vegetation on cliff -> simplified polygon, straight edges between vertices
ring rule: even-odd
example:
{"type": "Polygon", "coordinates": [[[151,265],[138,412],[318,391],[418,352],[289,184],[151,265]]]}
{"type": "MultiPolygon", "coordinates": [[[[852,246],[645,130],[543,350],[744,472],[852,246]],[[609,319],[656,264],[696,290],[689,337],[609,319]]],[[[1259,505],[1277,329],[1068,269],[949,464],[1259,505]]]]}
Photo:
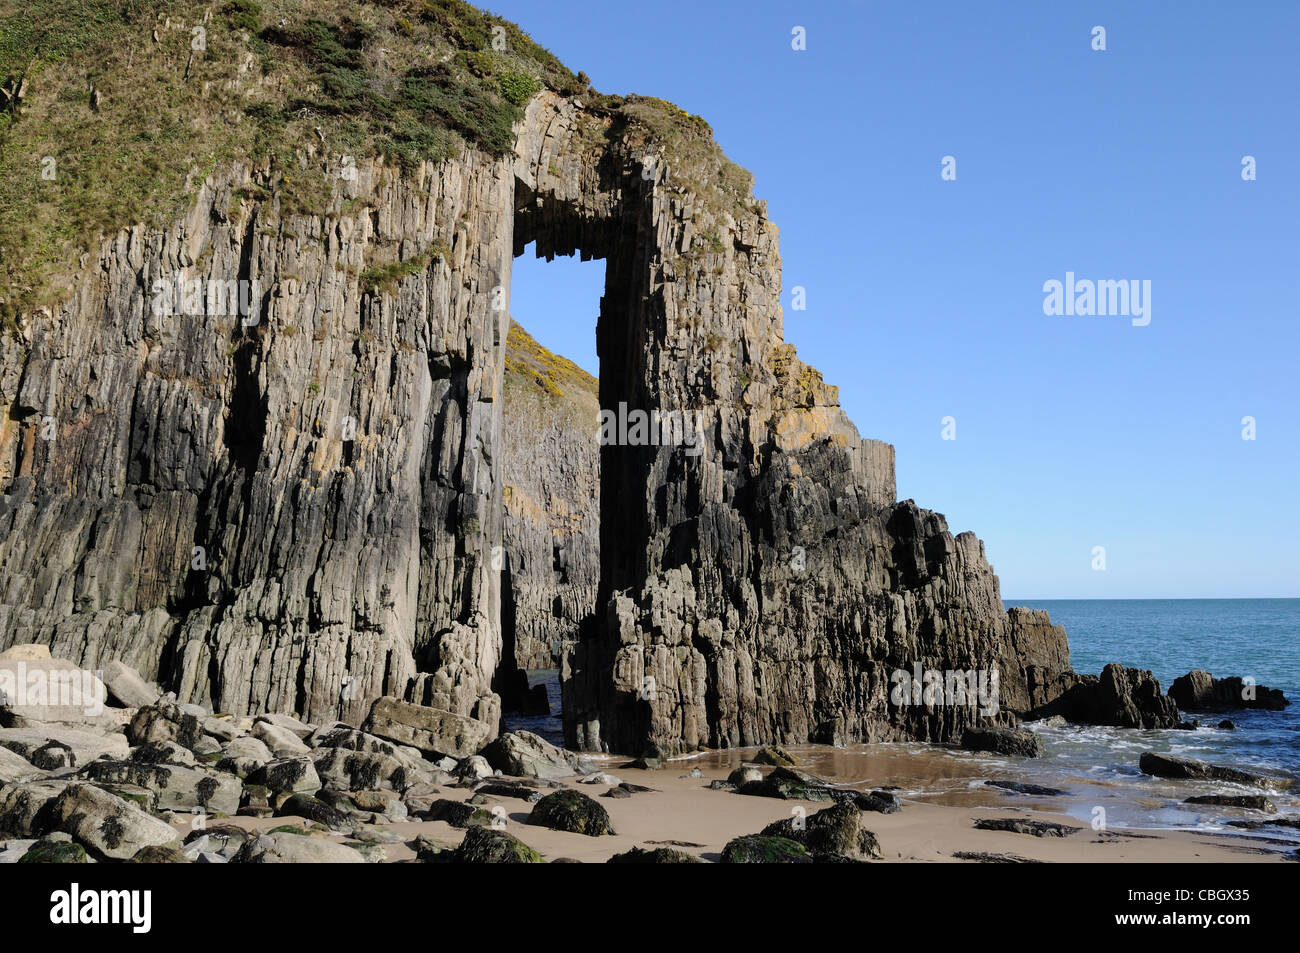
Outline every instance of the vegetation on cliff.
{"type": "Polygon", "coordinates": [[[275,188],[288,212],[320,215],[336,182],[360,156],[380,155],[400,169],[455,156],[468,145],[490,154],[506,154],[513,147],[513,127],[531,96],[543,88],[582,98],[592,117],[593,144],[618,135],[663,159],[681,183],[726,201],[749,202],[750,175],[721,156],[707,123],[662,100],[588,93],[586,75],[572,72],[512,23],[458,0],[224,0],[34,0],[0,14],[0,260],[0,317],[6,319],[62,298],[82,253],[119,228],[136,223],[163,225],[179,215],[205,177],[229,163],[270,161],[275,188]]]}
{"type": "Polygon", "coordinates": [[[596,396],[599,384],[595,377],[570,360],[548,350],[533,338],[520,324],[512,321],[507,340],[506,367],[506,386],[534,386],[556,398],[574,389],[596,396]]]}

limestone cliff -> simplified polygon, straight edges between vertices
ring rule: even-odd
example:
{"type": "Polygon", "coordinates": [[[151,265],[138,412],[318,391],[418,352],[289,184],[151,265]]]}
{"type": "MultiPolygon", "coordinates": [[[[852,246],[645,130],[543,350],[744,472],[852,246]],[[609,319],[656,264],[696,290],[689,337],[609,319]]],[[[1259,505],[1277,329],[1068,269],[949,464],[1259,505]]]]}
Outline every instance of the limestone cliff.
{"type": "Polygon", "coordinates": [[[503,670],[501,551],[507,536],[502,415],[511,260],[533,241],[541,257],[575,253],[607,260],[598,326],[599,407],[677,421],[661,440],[629,426],[600,447],[599,581],[594,607],[562,666],[566,730],[571,746],[626,751],[812,739],[951,738],[982,717],[972,707],[891,705],[887,678],[894,669],[1000,669],[1003,719],[1058,695],[1069,661],[1063,632],[1040,613],[1002,611],[997,581],[975,536],[950,534],[941,516],[895,498],[892,446],[860,437],[831,388],[783,339],[777,231],[744,171],[722,156],[706,123],[654,98],[600,96],[507,23],[460,3],[233,2],[218,10],[179,0],[131,8],[79,34],[68,10],[57,43],[40,34],[44,2],[4,23],[5,51],[33,36],[21,76],[10,70],[0,178],[19,202],[0,216],[7,328],[0,360],[0,644],[47,642],[57,655],[97,667],[119,657],[181,695],[229,711],[293,710],[314,719],[360,720],[375,697],[390,694],[497,726],[500,702],[491,685],[503,670]],[[19,192],[49,140],[83,143],[47,184],[19,192]],[[87,158],[105,150],[138,175],[96,178],[87,158]],[[210,42],[197,59],[183,48],[196,23],[210,42]],[[87,62],[106,63],[89,98],[82,96],[87,62]]]}
{"type": "Polygon", "coordinates": [[[564,644],[576,641],[581,623],[593,615],[599,576],[599,446],[597,440],[599,405],[596,380],[580,368],[540,346],[518,323],[512,323],[507,341],[502,430],[504,496],[502,608],[502,631],[506,657],[523,669],[557,668],[564,644]]]}

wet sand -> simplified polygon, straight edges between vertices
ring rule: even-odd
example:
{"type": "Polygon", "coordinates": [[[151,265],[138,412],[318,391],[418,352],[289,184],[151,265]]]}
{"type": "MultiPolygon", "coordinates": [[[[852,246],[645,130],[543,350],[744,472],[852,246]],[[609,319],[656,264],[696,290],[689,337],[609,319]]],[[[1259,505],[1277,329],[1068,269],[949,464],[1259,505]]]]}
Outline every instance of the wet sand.
{"type": "MultiPolygon", "coordinates": [[[[790,747],[803,769],[829,781],[860,789],[896,785],[904,807],[894,815],[863,813],[863,824],[877,835],[885,862],[965,862],[958,853],[1007,855],[1047,862],[1280,862],[1294,856],[1295,845],[1270,844],[1266,838],[1191,830],[1095,829],[1070,814],[1089,816],[1091,808],[1070,797],[1029,797],[978,784],[979,762],[887,746],[874,746],[872,751],[790,747]],[[975,819],[1021,817],[1066,824],[1079,830],[1066,838],[974,829],[975,819]]],[[[780,800],[709,789],[710,781],[724,779],[753,749],[711,753],[669,762],[664,769],[651,771],[621,767],[625,759],[595,759],[600,769],[622,780],[656,789],[624,798],[601,797],[610,788],[603,784],[580,784],[576,778],[559,782],[596,798],[609,813],[616,835],[596,837],[555,831],[527,824],[532,805],[516,798],[490,798],[487,809],[499,803],[507,818],[506,830],[550,860],[563,857],[585,862],[602,862],[634,847],[671,846],[707,861],[717,861],[725,844],[734,837],[758,833],[766,825],[789,817],[800,806],[810,815],[829,805],[822,803],[780,800]],[[704,777],[687,776],[697,767],[704,777]]],[[[443,822],[411,822],[383,825],[410,841],[421,834],[454,846],[465,833],[443,822]]],[[[299,822],[296,818],[237,818],[221,821],[256,831],[299,822]]],[[[384,845],[388,861],[414,860],[414,850],[407,843],[384,845]]],[[[471,789],[451,786],[442,788],[440,797],[463,801],[474,795],[471,789]]],[[[189,833],[188,818],[177,817],[176,827],[189,833]]]]}

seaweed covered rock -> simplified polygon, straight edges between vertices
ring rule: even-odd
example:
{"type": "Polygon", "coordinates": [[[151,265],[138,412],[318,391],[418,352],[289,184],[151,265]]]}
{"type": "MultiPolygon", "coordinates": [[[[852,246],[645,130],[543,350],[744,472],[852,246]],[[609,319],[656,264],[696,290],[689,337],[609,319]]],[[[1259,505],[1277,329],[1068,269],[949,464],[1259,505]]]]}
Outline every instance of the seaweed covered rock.
{"type": "Polygon", "coordinates": [[[287,817],[292,816],[314,821],[334,830],[349,830],[356,826],[347,813],[311,795],[298,793],[290,796],[282,803],[276,812],[277,816],[287,817]]]}
{"type": "Polygon", "coordinates": [[[425,821],[442,821],[453,827],[460,828],[491,827],[494,820],[493,814],[481,807],[465,802],[446,799],[438,799],[432,803],[422,816],[425,821]]]}
{"type": "Polygon", "coordinates": [[[148,846],[140,850],[130,859],[129,863],[144,864],[181,864],[193,862],[181,850],[170,846],[148,846]]]}
{"type": "Polygon", "coordinates": [[[784,837],[756,835],[749,835],[733,839],[726,844],[721,855],[721,863],[813,863],[814,859],[799,842],[784,837]]]}
{"type": "Polygon", "coordinates": [[[86,850],[80,844],[70,841],[40,840],[30,848],[16,863],[64,864],[71,863],[87,863],[86,850]]]}
{"type": "Polygon", "coordinates": [[[760,832],[760,837],[784,838],[802,844],[807,851],[818,859],[840,857],[852,860],[881,859],[880,848],[875,834],[862,826],[860,811],[850,803],[840,803],[808,816],[790,817],[769,825],[760,832]]]}
{"type": "Polygon", "coordinates": [[[143,847],[177,845],[180,841],[179,834],[164,822],[147,814],[128,802],[90,784],[74,784],[66,788],[51,807],[51,820],[55,827],[71,835],[100,859],[128,860],[143,847]]]}
{"type": "Polygon", "coordinates": [[[788,768],[776,768],[765,777],[758,781],[749,781],[739,786],[738,790],[741,794],[776,798],[788,800],[831,801],[834,796],[831,788],[823,781],[807,773],[788,768]]]}
{"type": "Polygon", "coordinates": [[[489,827],[475,827],[469,829],[460,845],[451,855],[450,862],[479,864],[492,863],[544,863],[540,854],[507,832],[489,827]]]}
{"type": "Polygon", "coordinates": [[[543,797],[534,807],[528,818],[528,824],[547,827],[551,829],[594,836],[613,834],[608,813],[598,802],[583,793],[568,788],[543,797]]]}
{"type": "Polygon", "coordinates": [[[767,746],[758,751],[751,760],[753,764],[781,767],[796,767],[799,763],[780,746],[767,746]]]}
{"type": "Polygon", "coordinates": [[[663,847],[647,850],[634,846],[631,850],[614,855],[608,859],[607,863],[617,863],[621,864],[632,863],[657,864],[697,863],[703,863],[699,858],[681,851],[670,848],[663,847]]]}
{"type": "Polygon", "coordinates": [[[313,763],[308,756],[276,759],[251,773],[246,780],[248,785],[265,788],[272,793],[302,793],[313,794],[321,789],[322,783],[313,763]]]}

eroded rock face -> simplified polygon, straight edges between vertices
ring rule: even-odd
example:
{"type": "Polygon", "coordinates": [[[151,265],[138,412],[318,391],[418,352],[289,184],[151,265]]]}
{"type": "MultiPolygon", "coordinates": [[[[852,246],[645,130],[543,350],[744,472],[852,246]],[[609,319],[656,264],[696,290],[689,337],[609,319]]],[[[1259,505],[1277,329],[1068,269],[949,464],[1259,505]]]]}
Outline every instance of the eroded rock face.
{"type": "Polygon", "coordinates": [[[1100,676],[1070,674],[1061,678],[1059,682],[1067,687],[1057,698],[1032,714],[1036,716],[1062,715],[1070,722],[1130,728],[1165,729],[1183,726],[1178,706],[1171,696],[1163,694],[1159,682],[1149,670],[1130,668],[1113,663],[1104,667],[1100,676]]]}
{"type": "Polygon", "coordinates": [[[592,613],[563,662],[566,737],[573,747],[634,752],[811,740],[954,739],[967,727],[999,722],[1053,699],[1069,666],[1064,634],[1040,613],[1004,613],[996,579],[972,533],[952,534],[939,514],[896,500],[892,446],[860,437],[831,388],[783,342],[777,229],[750,195],[748,177],[709,144],[673,152],[636,120],[649,101],[612,108],[541,92],[526,108],[514,156],[490,157],[473,150],[405,175],[366,160],[313,215],[283,207],[271,166],[234,166],[205,180],[187,214],[168,228],[130,227],[104,242],[56,310],[21,317],[22,342],[0,354],[0,643],[41,642],[84,667],[120,659],[180,698],[224,712],[293,711],[311,720],[359,721],[385,695],[481,723],[480,746],[497,734],[501,701],[491,687],[503,666],[502,573],[491,557],[504,538],[502,399],[511,257],[535,239],[538,253],[605,257],[607,279],[597,327],[602,409],[657,414],[662,440],[624,428],[600,449],[599,584],[592,613]],[[941,671],[999,672],[1001,699],[996,714],[968,705],[891,704],[891,674],[918,665],[941,671]],[[191,314],[157,314],[155,290],[181,279],[248,282],[251,314],[204,306],[191,314]],[[404,273],[388,287],[361,277],[399,261],[404,273]]]}
{"type": "Polygon", "coordinates": [[[1240,677],[1214,678],[1209,672],[1197,669],[1175,679],[1169,690],[1169,695],[1181,708],[1195,711],[1220,712],[1249,708],[1259,708],[1269,710],[1281,710],[1291,704],[1282,691],[1248,683],[1240,677]]]}
{"type": "Polygon", "coordinates": [[[522,669],[557,668],[565,645],[577,640],[580,625],[593,615],[599,579],[599,445],[596,431],[600,408],[596,380],[576,366],[542,348],[519,324],[512,324],[508,339],[502,436],[504,491],[502,621],[505,656],[522,669]]]}
{"type": "Polygon", "coordinates": [[[509,286],[514,175],[511,162],[471,152],[403,177],[375,162],[362,162],[317,215],[282,208],[272,167],[235,165],[205,180],[187,214],[164,231],[139,225],[114,234],[86,263],[72,294],[53,311],[24,316],[24,340],[0,348],[0,569],[9,583],[0,596],[0,646],[37,641],[81,665],[96,669],[117,658],[188,700],[228,712],[295,711],[310,718],[362,720],[375,696],[413,692],[417,673],[439,674],[448,708],[497,728],[491,681],[501,652],[498,581],[489,556],[501,533],[499,426],[505,311],[494,311],[492,289],[509,286]],[[411,259],[424,263],[390,291],[360,279],[368,269],[411,259]],[[205,282],[197,304],[163,293],[179,280],[205,282]],[[250,302],[248,313],[220,293],[225,281],[250,302]]]}

